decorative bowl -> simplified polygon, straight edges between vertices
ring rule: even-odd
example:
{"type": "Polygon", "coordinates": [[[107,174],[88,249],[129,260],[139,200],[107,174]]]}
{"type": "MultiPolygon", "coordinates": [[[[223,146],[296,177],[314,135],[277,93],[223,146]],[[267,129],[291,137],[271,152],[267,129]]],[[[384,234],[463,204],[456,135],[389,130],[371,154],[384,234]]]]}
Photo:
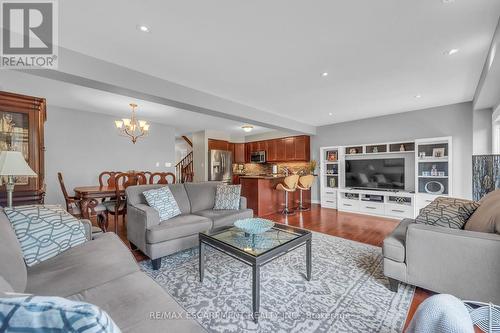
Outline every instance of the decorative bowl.
{"type": "Polygon", "coordinates": [[[246,219],[236,220],[238,221],[234,222],[234,226],[246,233],[254,235],[263,233],[269,230],[274,226],[274,222],[266,219],[258,218],[248,218],[246,219]]]}

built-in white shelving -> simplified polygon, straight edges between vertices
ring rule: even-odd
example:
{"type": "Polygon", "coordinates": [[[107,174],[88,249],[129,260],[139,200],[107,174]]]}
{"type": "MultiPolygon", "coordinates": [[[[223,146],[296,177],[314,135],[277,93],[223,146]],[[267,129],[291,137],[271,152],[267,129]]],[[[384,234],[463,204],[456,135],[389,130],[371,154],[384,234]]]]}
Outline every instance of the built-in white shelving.
{"type": "Polygon", "coordinates": [[[419,210],[431,202],[438,196],[443,195],[447,196],[452,194],[452,137],[441,137],[398,142],[326,147],[320,148],[320,179],[321,203],[322,207],[338,209],[344,211],[397,218],[413,218],[418,214],[419,210]],[[345,188],[345,161],[358,155],[380,157],[393,155],[394,154],[410,154],[414,155],[415,164],[408,167],[414,168],[415,179],[414,191],[380,191],[345,188]]]}

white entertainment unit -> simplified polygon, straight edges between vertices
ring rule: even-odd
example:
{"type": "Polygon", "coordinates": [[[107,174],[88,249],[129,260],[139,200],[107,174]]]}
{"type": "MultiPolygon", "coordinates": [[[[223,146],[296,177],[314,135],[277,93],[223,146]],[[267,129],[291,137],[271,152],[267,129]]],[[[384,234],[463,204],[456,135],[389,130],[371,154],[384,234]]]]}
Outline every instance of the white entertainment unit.
{"type": "MultiPolygon", "coordinates": [[[[320,147],[320,173],[321,203],[322,207],[336,209],[343,211],[394,218],[414,218],[420,210],[431,202],[438,196],[448,196],[452,194],[452,137],[441,137],[377,144],[369,144],[341,146],[320,147]],[[351,161],[362,160],[377,162],[371,160],[380,160],[390,161],[394,158],[405,161],[401,183],[396,183],[401,189],[388,189],[365,187],[358,187],[354,188],[346,187],[346,160],[349,166],[351,161]]],[[[359,173],[348,177],[357,177],[362,179],[361,183],[370,184],[379,184],[375,182],[371,182],[367,174],[359,173]]]]}

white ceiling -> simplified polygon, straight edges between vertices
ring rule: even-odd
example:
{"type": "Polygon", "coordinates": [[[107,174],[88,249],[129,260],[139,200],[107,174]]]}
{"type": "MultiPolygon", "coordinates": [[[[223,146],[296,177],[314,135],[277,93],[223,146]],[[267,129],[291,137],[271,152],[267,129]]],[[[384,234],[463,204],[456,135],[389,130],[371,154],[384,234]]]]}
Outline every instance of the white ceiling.
{"type": "Polygon", "coordinates": [[[216,0],[212,1],[120,0],[60,1],[60,43],[67,48],[251,106],[314,125],[320,125],[472,100],[500,12],[500,0],[457,0],[448,4],[438,0],[272,0],[216,0]],[[149,25],[152,33],[141,33],[135,27],[139,24],[149,25]],[[461,50],[450,57],[443,53],[453,47],[461,50]],[[330,74],[326,77],[320,75],[325,71],[330,74]]]}
{"type": "MultiPolygon", "coordinates": [[[[133,102],[139,105],[137,112],[139,118],[149,121],[168,125],[174,127],[178,136],[206,129],[223,132],[229,137],[244,137],[246,133],[241,129],[242,123],[222,118],[205,115],[146,101],[136,99],[125,96],[80,86],[9,70],[2,70],[0,77],[0,90],[2,90],[46,98],[49,111],[51,106],[55,106],[77,110],[112,115],[118,119],[129,118],[131,110],[128,104],[133,102]]],[[[271,129],[255,126],[250,134],[257,134],[271,131],[271,129]]]]}

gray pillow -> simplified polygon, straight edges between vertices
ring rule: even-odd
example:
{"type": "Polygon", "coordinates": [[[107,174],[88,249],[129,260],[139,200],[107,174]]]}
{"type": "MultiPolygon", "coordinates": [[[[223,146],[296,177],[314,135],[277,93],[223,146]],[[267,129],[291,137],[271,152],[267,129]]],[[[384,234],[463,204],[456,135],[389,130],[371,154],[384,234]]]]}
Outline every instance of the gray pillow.
{"type": "Polygon", "coordinates": [[[455,229],[462,229],[470,217],[480,205],[476,202],[468,200],[444,197],[439,197],[427,206],[421,209],[419,214],[416,219],[416,223],[419,223],[444,227],[455,229]]]}
{"type": "Polygon", "coordinates": [[[222,184],[217,186],[215,200],[214,210],[238,210],[240,203],[241,185],[224,185],[222,184]]]}

